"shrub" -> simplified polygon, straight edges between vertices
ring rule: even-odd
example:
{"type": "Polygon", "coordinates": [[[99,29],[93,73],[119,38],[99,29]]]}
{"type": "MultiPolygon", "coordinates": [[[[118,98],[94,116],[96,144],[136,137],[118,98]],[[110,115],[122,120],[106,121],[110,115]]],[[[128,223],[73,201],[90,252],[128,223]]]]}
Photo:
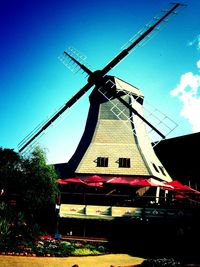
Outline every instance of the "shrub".
{"type": "Polygon", "coordinates": [[[55,252],[55,255],[58,256],[65,257],[63,256],[68,256],[72,255],[75,249],[74,245],[69,242],[63,241],[64,242],[59,242],[59,243],[55,252]]]}
{"type": "Polygon", "coordinates": [[[106,253],[106,248],[104,246],[100,245],[101,246],[98,246],[97,250],[102,253],[106,253]]]}
{"type": "Polygon", "coordinates": [[[100,252],[94,249],[92,250],[88,248],[78,248],[74,250],[73,255],[76,256],[91,255],[97,255],[101,254],[100,252]]]}
{"type": "Polygon", "coordinates": [[[95,250],[97,247],[94,245],[96,244],[88,243],[85,245],[85,249],[86,248],[90,250],[95,250]]]}
{"type": "Polygon", "coordinates": [[[140,266],[143,267],[181,267],[183,266],[180,262],[176,261],[172,258],[166,259],[168,258],[163,258],[159,259],[147,259],[142,262],[140,266]]]}

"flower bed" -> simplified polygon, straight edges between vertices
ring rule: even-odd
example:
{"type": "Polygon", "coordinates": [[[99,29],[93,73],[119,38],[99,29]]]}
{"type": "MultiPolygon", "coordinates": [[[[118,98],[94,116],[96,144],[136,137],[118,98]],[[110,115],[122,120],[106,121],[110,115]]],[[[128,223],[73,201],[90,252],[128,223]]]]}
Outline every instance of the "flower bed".
{"type": "Polygon", "coordinates": [[[34,240],[26,240],[10,241],[3,245],[0,250],[2,255],[9,255],[32,256],[52,256],[61,257],[72,256],[95,255],[100,255],[105,254],[109,252],[107,247],[100,242],[95,241],[73,241],[75,240],[66,241],[48,236],[42,236],[34,240]]]}

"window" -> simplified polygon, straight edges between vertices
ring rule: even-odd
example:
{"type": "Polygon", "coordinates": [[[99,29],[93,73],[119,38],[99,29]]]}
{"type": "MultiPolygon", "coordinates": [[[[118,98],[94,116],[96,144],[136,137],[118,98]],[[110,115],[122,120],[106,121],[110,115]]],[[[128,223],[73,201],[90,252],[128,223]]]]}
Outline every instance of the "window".
{"type": "Polygon", "coordinates": [[[97,160],[95,162],[98,164],[95,166],[100,167],[108,167],[108,157],[97,157],[97,160]]]}
{"type": "Polygon", "coordinates": [[[119,168],[130,168],[130,158],[119,158],[118,164],[119,162],[119,168]]]}
{"type": "Polygon", "coordinates": [[[158,172],[159,174],[159,169],[157,167],[153,162],[152,164],[153,166],[157,173],[158,172]]]}
{"type": "Polygon", "coordinates": [[[163,166],[159,166],[159,168],[164,176],[166,176],[166,174],[164,170],[164,167],[163,166]]]}

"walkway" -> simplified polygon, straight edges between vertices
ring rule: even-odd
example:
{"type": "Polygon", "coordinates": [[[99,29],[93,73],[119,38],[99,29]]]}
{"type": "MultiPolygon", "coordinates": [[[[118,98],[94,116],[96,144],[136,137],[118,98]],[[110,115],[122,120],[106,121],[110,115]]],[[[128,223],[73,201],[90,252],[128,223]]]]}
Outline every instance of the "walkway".
{"type": "Polygon", "coordinates": [[[127,254],[108,254],[110,255],[93,256],[71,257],[62,258],[52,257],[37,257],[15,256],[1,256],[0,254],[0,266],[3,267],[14,267],[12,266],[19,267],[71,267],[76,264],[80,267],[110,267],[111,265],[118,266],[124,266],[138,264],[142,262],[143,260],[144,259],[140,258],[133,257],[127,254]]]}

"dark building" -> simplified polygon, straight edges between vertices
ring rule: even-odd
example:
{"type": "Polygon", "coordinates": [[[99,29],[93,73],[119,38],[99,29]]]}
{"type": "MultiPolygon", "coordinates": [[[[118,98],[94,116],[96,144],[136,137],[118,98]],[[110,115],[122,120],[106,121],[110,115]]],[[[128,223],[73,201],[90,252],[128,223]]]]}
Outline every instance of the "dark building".
{"type": "Polygon", "coordinates": [[[158,157],[168,171],[173,180],[178,180],[183,183],[188,185],[195,189],[200,189],[200,164],[199,160],[200,138],[200,133],[196,133],[177,137],[168,139],[161,141],[158,145],[154,147],[156,153],[158,157]]]}

